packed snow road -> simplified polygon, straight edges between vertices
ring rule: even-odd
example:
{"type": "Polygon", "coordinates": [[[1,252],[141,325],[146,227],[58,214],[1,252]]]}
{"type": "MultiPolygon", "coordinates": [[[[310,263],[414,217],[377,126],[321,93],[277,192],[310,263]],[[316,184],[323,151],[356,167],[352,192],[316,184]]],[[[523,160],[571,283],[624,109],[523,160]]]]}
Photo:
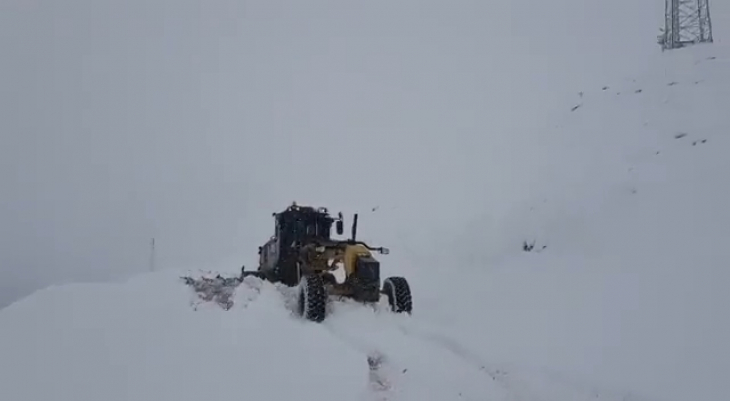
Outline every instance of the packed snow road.
{"type": "MultiPolygon", "coordinates": [[[[391,314],[384,303],[375,308],[365,307],[350,301],[332,303],[331,313],[322,325],[331,335],[360,352],[381,361],[377,368],[370,375],[368,400],[421,400],[425,399],[460,400],[626,400],[627,394],[611,393],[606,390],[567,379],[551,372],[500,363],[493,363],[485,359],[477,349],[457,339],[452,328],[440,326],[428,318],[428,311],[414,312],[412,316],[391,314]]],[[[489,333],[485,332],[482,337],[484,341],[489,341],[489,333]]]]}

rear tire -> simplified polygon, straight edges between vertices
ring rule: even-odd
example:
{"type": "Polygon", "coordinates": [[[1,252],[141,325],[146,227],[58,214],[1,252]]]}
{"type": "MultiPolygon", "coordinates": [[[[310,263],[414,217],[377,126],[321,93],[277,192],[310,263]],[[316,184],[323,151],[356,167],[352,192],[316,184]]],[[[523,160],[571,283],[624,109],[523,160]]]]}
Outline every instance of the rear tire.
{"type": "Polygon", "coordinates": [[[406,313],[411,314],[412,310],[412,298],[409,284],[405,278],[401,277],[390,277],[384,280],[382,292],[387,296],[389,305],[390,305],[392,311],[398,313],[406,313]]]}
{"type": "Polygon", "coordinates": [[[298,305],[299,314],[306,319],[315,322],[321,322],[324,320],[326,313],[327,298],[328,298],[323,279],[318,275],[308,275],[303,277],[300,282],[298,305]]]}

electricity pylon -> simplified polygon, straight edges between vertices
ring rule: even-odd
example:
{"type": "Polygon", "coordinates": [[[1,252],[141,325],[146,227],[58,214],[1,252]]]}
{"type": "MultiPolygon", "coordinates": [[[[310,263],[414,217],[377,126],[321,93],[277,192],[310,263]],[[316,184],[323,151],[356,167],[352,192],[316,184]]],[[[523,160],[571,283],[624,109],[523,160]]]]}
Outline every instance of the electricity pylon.
{"type": "Polygon", "coordinates": [[[709,4],[709,0],[666,0],[665,13],[665,26],[658,38],[658,43],[662,46],[662,50],[679,48],[698,43],[712,43],[713,41],[709,4]]]}

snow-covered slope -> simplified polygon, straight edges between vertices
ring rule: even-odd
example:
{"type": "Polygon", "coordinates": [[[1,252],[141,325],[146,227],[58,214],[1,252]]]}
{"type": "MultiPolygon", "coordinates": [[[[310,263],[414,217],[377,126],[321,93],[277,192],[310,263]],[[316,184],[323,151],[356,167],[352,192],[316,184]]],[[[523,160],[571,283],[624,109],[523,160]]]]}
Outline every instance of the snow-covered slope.
{"type": "Polygon", "coordinates": [[[402,316],[349,303],[336,304],[323,324],[306,323],[291,315],[291,291],[253,280],[239,287],[231,311],[205,304],[193,307],[194,294],[171,270],[141,275],[125,283],[58,286],[43,290],[0,311],[0,385],[4,398],[15,401],[60,400],[221,400],[225,399],[398,400],[718,400],[730,394],[727,380],[730,330],[727,259],[724,245],[730,237],[729,143],[726,105],[730,98],[730,51],[716,44],[667,53],[633,77],[590,87],[548,125],[539,140],[548,157],[538,162],[542,179],[531,188],[532,194],[508,215],[479,215],[454,238],[431,230],[427,220],[409,222],[412,232],[378,232],[379,223],[399,218],[384,208],[363,218],[363,236],[392,248],[392,255],[382,259],[388,275],[403,274],[411,280],[415,298],[413,316],[402,316]],[[383,358],[374,371],[369,369],[368,358],[383,358]],[[524,240],[536,245],[531,253],[521,249],[524,240]]]}
{"type": "Polygon", "coordinates": [[[600,82],[585,91],[559,121],[541,139],[541,145],[560,157],[543,163],[543,186],[535,189],[533,199],[516,207],[513,214],[493,222],[486,217],[464,234],[462,250],[471,256],[470,276],[453,295],[461,299],[458,304],[480,306],[457,319],[444,310],[443,320],[477,321],[481,330],[454,330],[449,333],[477,347],[493,360],[513,361],[550,368],[664,400],[721,399],[730,394],[730,387],[724,378],[730,370],[729,354],[730,320],[725,310],[730,303],[726,290],[730,282],[725,245],[730,236],[730,214],[726,209],[730,201],[728,117],[724,106],[730,98],[730,82],[726,73],[730,58],[726,48],[711,45],[663,55],[640,74],[617,82],[600,82]],[[535,243],[535,252],[521,253],[515,249],[523,239],[535,243]],[[481,258],[494,263],[478,264],[481,258]]]}
{"type": "Polygon", "coordinates": [[[449,330],[449,334],[480,349],[489,359],[516,362],[539,366],[664,400],[721,399],[730,394],[730,386],[724,378],[730,370],[729,354],[730,320],[725,310],[730,303],[726,290],[730,282],[725,245],[730,236],[730,214],[726,210],[730,200],[729,120],[724,106],[730,98],[730,81],[726,73],[730,60],[728,49],[716,44],[665,54],[636,75],[616,82],[597,82],[567,107],[565,113],[540,140],[547,153],[561,157],[544,161],[532,200],[516,206],[512,215],[478,219],[457,247],[469,257],[468,278],[451,294],[461,300],[456,304],[478,306],[458,318],[443,310],[443,321],[475,322],[481,330],[449,330]],[[535,252],[526,253],[516,250],[522,240],[535,241],[535,252]]]}

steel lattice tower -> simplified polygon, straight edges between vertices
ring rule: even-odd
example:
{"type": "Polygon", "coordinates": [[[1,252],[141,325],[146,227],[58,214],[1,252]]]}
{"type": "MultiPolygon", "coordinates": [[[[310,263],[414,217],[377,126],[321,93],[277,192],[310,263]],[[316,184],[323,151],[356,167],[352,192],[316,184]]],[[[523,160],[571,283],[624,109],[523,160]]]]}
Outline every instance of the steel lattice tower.
{"type": "Polygon", "coordinates": [[[666,0],[665,15],[665,26],[659,38],[659,43],[663,49],[674,49],[697,43],[713,43],[709,4],[708,0],[666,0]]]}

